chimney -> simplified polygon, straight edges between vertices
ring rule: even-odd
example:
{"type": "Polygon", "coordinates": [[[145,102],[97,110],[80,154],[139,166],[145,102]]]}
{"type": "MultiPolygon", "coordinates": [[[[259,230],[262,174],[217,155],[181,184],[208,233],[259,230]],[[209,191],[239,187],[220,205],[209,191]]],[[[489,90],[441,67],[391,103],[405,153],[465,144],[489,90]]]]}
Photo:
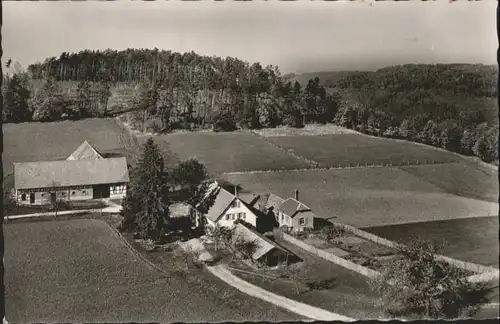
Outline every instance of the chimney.
{"type": "Polygon", "coordinates": [[[295,200],[299,201],[299,191],[297,188],[294,192],[295,198],[295,200]]]}
{"type": "Polygon", "coordinates": [[[234,194],[237,198],[238,196],[238,185],[235,185],[234,188],[234,194]]]}

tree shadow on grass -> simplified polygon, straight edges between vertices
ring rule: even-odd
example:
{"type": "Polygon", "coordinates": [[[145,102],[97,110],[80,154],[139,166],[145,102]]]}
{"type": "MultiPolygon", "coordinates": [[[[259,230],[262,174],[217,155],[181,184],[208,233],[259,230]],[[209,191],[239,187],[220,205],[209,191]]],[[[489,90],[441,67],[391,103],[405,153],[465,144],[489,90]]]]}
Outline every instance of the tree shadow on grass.
{"type": "Polygon", "coordinates": [[[331,227],[335,226],[328,220],[323,218],[314,217],[314,229],[317,230],[327,227],[331,227]]]}
{"type": "Polygon", "coordinates": [[[334,288],[338,286],[339,284],[337,280],[337,278],[328,278],[330,279],[318,280],[310,280],[305,282],[306,286],[311,290],[325,290],[334,288]]]}

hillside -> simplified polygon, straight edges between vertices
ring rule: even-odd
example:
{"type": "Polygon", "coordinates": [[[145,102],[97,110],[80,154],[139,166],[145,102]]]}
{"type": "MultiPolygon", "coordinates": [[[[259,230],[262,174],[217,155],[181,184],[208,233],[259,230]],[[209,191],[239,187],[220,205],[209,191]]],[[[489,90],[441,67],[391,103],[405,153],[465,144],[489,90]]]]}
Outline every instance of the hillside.
{"type": "Polygon", "coordinates": [[[6,122],[40,121],[44,122],[65,119],[76,119],[129,112],[129,120],[134,126],[157,132],[168,132],[174,129],[213,129],[219,131],[231,131],[239,128],[248,129],[273,128],[282,125],[299,128],[312,123],[331,123],[374,136],[403,139],[426,144],[467,155],[474,155],[489,163],[498,161],[498,147],[497,68],[493,66],[462,64],[411,64],[388,67],[372,72],[347,71],[343,72],[323,72],[284,77],[277,67],[248,62],[230,57],[225,58],[201,56],[193,52],[186,53],[141,49],[130,49],[122,51],[83,51],[50,58],[43,63],[30,65],[26,74],[7,80],[4,89],[6,110],[3,117],[6,122]],[[28,99],[24,87],[30,88],[28,99]]]}
{"type": "Polygon", "coordinates": [[[420,88],[423,84],[427,85],[426,90],[433,88],[436,92],[441,91],[455,90],[455,93],[465,92],[470,93],[470,90],[474,88],[486,92],[485,96],[489,96],[496,93],[496,87],[498,76],[498,68],[493,65],[471,64],[408,64],[404,65],[389,66],[375,71],[324,71],[299,74],[289,74],[287,79],[294,82],[298,81],[301,85],[305,86],[310,79],[319,78],[321,84],[327,87],[335,87],[339,86],[343,88],[353,87],[358,88],[362,86],[366,86],[372,80],[383,81],[385,87],[389,87],[402,82],[412,84],[420,88]]]}
{"type": "Polygon", "coordinates": [[[306,86],[309,81],[317,77],[320,81],[320,84],[326,87],[331,88],[335,87],[342,79],[348,77],[366,75],[374,73],[370,71],[324,71],[320,72],[314,72],[298,74],[294,74],[288,75],[288,80],[292,82],[298,81],[302,86],[306,86]]]}

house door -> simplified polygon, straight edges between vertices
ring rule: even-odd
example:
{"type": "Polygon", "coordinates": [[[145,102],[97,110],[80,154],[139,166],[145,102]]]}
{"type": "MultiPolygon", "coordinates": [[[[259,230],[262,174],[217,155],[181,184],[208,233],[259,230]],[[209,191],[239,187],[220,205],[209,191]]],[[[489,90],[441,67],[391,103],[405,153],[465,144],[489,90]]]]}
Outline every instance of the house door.
{"type": "Polygon", "coordinates": [[[30,193],[30,203],[33,204],[35,203],[35,194],[34,193],[30,193]]]}
{"type": "Polygon", "coordinates": [[[97,199],[108,198],[110,197],[110,186],[108,185],[99,185],[93,187],[93,199],[97,199]]]}
{"type": "Polygon", "coordinates": [[[50,195],[50,199],[51,203],[55,203],[56,201],[56,193],[51,193],[50,195]]]}

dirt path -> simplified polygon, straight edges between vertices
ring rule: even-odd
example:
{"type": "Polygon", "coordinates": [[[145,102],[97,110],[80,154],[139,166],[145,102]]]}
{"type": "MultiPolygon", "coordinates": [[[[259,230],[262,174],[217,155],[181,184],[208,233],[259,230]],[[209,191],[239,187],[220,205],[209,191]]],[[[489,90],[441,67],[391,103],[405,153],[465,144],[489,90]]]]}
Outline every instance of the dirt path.
{"type": "Polygon", "coordinates": [[[235,288],[249,295],[263,300],[298,314],[314,320],[327,321],[344,321],[348,322],[355,321],[354,319],[330,312],[319,308],[295,301],[285,297],[277,295],[266,290],[260,288],[241,279],[234,275],[225,267],[221,265],[207,267],[210,272],[235,288]]]}
{"type": "MultiPolygon", "coordinates": [[[[71,210],[61,211],[57,212],[57,216],[71,215],[75,214],[96,213],[119,213],[123,207],[111,201],[107,200],[108,207],[100,209],[89,209],[71,210]]],[[[39,213],[25,214],[19,215],[5,216],[4,218],[8,220],[23,219],[27,218],[48,217],[52,217],[56,216],[56,212],[43,212],[39,213]]]]}

